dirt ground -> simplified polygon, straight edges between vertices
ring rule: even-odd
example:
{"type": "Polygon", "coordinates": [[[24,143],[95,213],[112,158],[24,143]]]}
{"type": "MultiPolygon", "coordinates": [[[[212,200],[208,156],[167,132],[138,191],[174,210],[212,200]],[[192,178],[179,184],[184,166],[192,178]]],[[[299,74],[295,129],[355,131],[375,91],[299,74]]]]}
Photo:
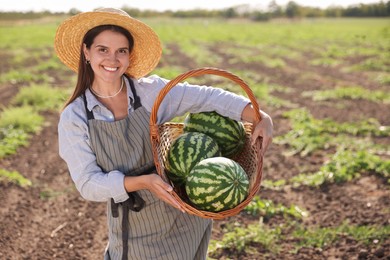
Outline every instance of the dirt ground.
{"type": "MultiPolygon", "coordinates": [[[[48,111],[45,115],[47,123],[40,133],[32,137],[30,145],[19,149],[17,154],[0,160],[0,168],[18,171],[32,181],[33,187],[23,188],[11,183],[0,182],[0,259],[101,259],[107,242],[106,219],[105,214],[106,204],[84,201],[75,189],[64,162],[58,157],[57,126],[59,115],[48,111]]],[[[327,227],[337,225],[348,219],[351,224],[368,224],[389,225],[390,192],[385,180],[371,173],[363,173],[360,178],[346,183],[326,185],[320,188],[301,187],[297,188],[288,187],[278,191],[261,189],[259,195],[264,199],[269,199],[287,205],[294,204],[309,211],[309,216],[301,221],[308,225],[327,227]]],[[[308,108],[315,118],[329,118],[341,122],[350,122],[370,117],[377,118],[382,125],[390,125],[390,106],[366,101],[345,101],[343,110],[329,103],[316,103],[309,99],[300,97],[302,91],[333,87],[332,79],[353,83],[373,90],[381,87],[369,79],[368,75],[360,72],[341,72],[340,68],[311,66],[303,60],[299,62],[286,59],[288,70],[267,68],[259,64],[233,64],[221,63],[219,67],[229,69],[248,69],[270,78],[273,83],[292,88],[295,93],[291,94],[276,92],[271,94],[308,108]],[[300,80],[301,71],[312,72],[317,76],[305,81],[300,80]]],[[[328,245],[321,249],[303,248],[296,253],[291,253],[293,241],[288,236],[278,245],[283,249],[277,254],[271,254],[259,246],[257,252],[238,253],[227,251],[220,252],[219,259],[390,259],[390,238],[380,244],[373,243],[366,245],[355,241],[347,236],[341,237],[336,244],[328,245]]],[[[274,180],[290,178],[298,174],[303,165],[307,169],[316,170],[322,165],[329,155],[318,153],[302,158],[298,156],[286,157],[281,154],[287,148],[273,144],[264,158],[264,179],[274,180]]],[[[170,55],[163,60],[159,66],[170,65],[171,60],[189,69],[197,66],[191,59],[180,52],[176,46],[170,46],[170,55]]],[[[285,133],[289,130],[288,121],[280,115],[288,109],[281,108],[261,107],[272,115],[275,126],[275,136],[285,133]]],[[[225,220],[214,222],[213,239],[218,239],[222,237],[221,227],[234,221],[249,223],[257,220],[243,213],[225,220]]],[[[6,106],[18,89],[14,86],[5,84],[1,86],[0,103],[6,106]]],[[[283,223],[285,219],[276,217],[269,220],[269,224],[274,226],[283,223]]],[[[383,144],[390,143],[386,138],[378,138],[374,141],[383,144]]],[[[353,64],[359,59],[348,61],[353,64]]],[[[220,54],[223,60],[228,58],[220,54]]]]}

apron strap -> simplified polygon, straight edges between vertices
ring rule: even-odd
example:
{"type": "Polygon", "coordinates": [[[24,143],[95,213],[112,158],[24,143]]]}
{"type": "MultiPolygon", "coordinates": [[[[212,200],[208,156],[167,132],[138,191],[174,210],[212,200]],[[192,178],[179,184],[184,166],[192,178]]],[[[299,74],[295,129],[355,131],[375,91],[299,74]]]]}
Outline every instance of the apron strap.
{"type": "Polygon", "coordinates": [[[138,193],[134,192],[133,192],[129,194],[129,199],[127,200],[123,203],[121,203],[123,212],[122,221],[122,245],[123,243],[122,252],[122,260],[128,260],[128,249],[129,227],[129,210],[133,211],[138,212],[144,207],[145,203],[144,201],[138,193]]]}
{"type": "MultiPolygon", "coordinates": [[[[122,260],[128,260],[128,247],[129,225],[129,220],[128,222],[129,214],[129,210],[136,212],[140,211],[145,207],[145,202],[140,195],[136,192],[128,192],[129,197],[126,201],[119,203],[115,203],[113,199],[111,199],[111,208],[112,216],[115,218],[119,217],[119,205],[121,205],[123,210],[122,223],[122,245],[123,243],[122,252],[122,260]]],[[[141,174],[142,175],[151,174],[156,171],[156,167],[153,166],[141,174]]]]}
{"type": "Polygon", "coordinates": [[[133,93],[134,101],[134,110],[139,109],[137,108],[141,107],[141,102],[139,97],[136,92],[133,80],[128,76],[125,73],[124,76],[128,79],[132,93],[133,93]]]}
{"type": "Polygon", "coordinates": [[[122,222],[122,244],[123,242],[122,251],[122,260],[128,260],[128,249],[129,225],[128,219],[129,217],[129,204],[125,202],[125,203],[122,204],[123,213],[122,222]]]}
{"type": "Polygon", "coordinates": [[[95,119],[92,111],[89,110],[87,105],[87,101],[85,93],[82,96],[84,101],[85,111],[86,109],[87,118],[88,120],[95,119]]]}

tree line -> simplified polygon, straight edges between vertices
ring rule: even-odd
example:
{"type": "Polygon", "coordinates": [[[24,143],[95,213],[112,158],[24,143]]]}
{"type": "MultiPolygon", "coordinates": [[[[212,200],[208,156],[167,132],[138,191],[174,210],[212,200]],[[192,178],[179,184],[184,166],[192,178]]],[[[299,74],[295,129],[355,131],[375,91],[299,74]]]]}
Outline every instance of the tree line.
{"type": "MultiPolygon", "coordinates": [[[[322,8],[303,6],[293,1],[288,2],[286,5],[279,5],[276,0],[272,0],[265,9],[260,9],[254,8],[249,5],[240,5],[218,10],[197,9],[189,10],[167,11],[142,10],[125,6],[122,9],[134,17],[154,17],[159,16],[185,18],[195,18],[199,17],[206,18],[244,18],[259,21],[264,21],[276,18],[289,18],[293,19],[300,18],[333,17],[390,17],[390,0],[386,2],[382,1],[370,4],[357,4],[346,7],[336,6],[330,6],[326,8],[322,8]]],[[[67,12],[59,12],[53,13],[49,11],[35,12],[0,12],[0,19],[19,19],[38,18],[50,15],[57,15],[62,14],[73,15],[81,12],[77,9],[73,8],[67,12]]]]}

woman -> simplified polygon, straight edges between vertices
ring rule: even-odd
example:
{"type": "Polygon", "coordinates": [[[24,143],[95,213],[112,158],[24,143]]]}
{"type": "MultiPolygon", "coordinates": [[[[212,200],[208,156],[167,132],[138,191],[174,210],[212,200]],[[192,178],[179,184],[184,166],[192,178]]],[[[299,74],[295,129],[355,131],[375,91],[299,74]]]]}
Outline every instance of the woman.
{"type": "MultiPolygon", "coordinates": [[[[58,56],[67,66],[78,73],[78,81],[74,91],[61,114],[58,127],[59,135],[59,151],[62,158],[66,161],[72,178],[81,194],[86,200],[108,202],[108,211],[109,242],[105,254],[105,259],[206,259],[212,224],[210,220],[184,213],[180,205],[171,194],[172,187],[161,179],[155,172],[149,133],[149,117],[154,101],[160,91],[168,81],[157,76],[144,77],[156,67],[161,55],[161,45],[157,35],[151,28],[118,9],[105,8],[94,11],[78,14],[64,21],[57,30],[55,41],[55,49],[58,56]]],[[[255,114],[247,98],[215,88],[185,84],[179,84],[170,91],[160,106],[158,114],[158,123],[162,123],[187,112],[214,111],[237,120],[255,121],[255,114]]],[[[253,135],[253,141],[258,137],[263,137],[263,154],[272,140],[272,119],[261,110],[262,121],[256,125],[253,135]]]]}

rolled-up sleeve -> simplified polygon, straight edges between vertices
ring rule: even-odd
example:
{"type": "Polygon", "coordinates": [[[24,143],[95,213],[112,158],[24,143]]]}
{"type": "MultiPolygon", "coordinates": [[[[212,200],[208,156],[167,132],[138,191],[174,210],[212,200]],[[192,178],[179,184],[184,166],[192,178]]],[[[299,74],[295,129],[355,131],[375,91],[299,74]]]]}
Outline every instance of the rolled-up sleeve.
{"type": "Polygon", "coordinates": [[[61,157],[67,164],[71,177],[82,197],[88,200],[100,202],[113,198],[115,202],[121,202],[127,199],[128,195],[124,187],[124,174],[119,171],[112,171],[107,173],[103,172],[96,162],[96,157],[91,148],[90,143],[87,121],[83,105],[79,103],[83,101],[79,98],[74,102],[66,107],[66,108],[61,114],[58,126],[59,144],[59,153],[61,157]]]}

